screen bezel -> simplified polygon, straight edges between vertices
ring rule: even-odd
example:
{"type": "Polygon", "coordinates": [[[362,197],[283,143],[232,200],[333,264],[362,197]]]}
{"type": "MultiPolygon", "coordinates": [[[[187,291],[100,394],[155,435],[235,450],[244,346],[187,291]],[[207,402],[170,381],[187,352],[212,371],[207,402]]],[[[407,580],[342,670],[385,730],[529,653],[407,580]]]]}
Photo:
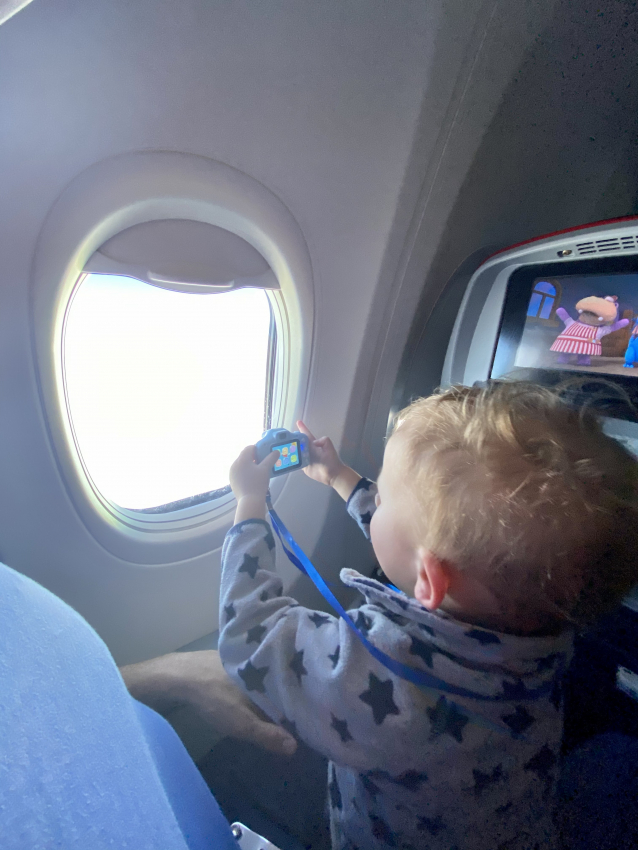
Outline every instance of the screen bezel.
{"type": "MultiPolygon", "coordinates": [[[[638,408],[638,368],[633,375],[600,374],[568,369],[545,369],[515,366],[515,359],[525,326],[528,306],[535,281],[540,277],[559,278],[584,275],[638,273],[638,254],[528,265],[516,269],[509,277],[499,325],[497,340],[491,360],[489,378],[523,377],[541,384],[553,386],[570,378],[581,378],[585,385],[588,377],[594,382],[602,380],[620,387],[632,403],[638,408]]],[[[612,415],[617,418],[636,420],[636,413],[622,405],[612,415]]]]}
{"type": "Polygon", "coordinates": [[[278,469],[273,466],[274,474],[280,474],[297,469],[301,466],[301,456],[299,440],[297,438],[272,446],[271,451],[280,450],[285,447],[289,447],[294,444],[297,446],[297,462],[278,469]]]}

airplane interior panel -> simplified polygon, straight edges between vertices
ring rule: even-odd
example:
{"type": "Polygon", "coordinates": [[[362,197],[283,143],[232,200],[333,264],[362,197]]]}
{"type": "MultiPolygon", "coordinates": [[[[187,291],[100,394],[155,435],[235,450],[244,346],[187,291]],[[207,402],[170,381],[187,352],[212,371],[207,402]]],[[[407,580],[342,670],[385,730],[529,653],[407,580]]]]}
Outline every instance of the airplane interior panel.
{"type": "MultiPolygon", "coordinates": [[[[270,551],[282,585],[264,585],[259,600],[313,609],[313,638],[320,647],[335,605],[344,632],[379,663],[358,700],[372,710],[371,748],[388,715],[401,714],[381,674],[432,694],[432,687],[375,645],[379,632],[359,607],[366,580],[376,593],[407,594],[385,568],[371,520],[386,498],[375,489],[399,411],[442,388],[493,388],[520,379],[551,389],[571,380],[570,404],[597,410],[607,434],[638,459],[638,88],[635,81],[638,21],[635,3],[489,0],[179,0],[0,0],[0,350],[0,561],[16,573],[4,602],[21,635],[16,600],[40,599],[40,586],[68,605],[56,635],[94,630],[104,644],[88,653],[124,719],[120,739],[129,744],[153,800],[169,800],[159,819],[170,847],[239,846],[287,850],[416,845],[375,809],[383,782],[420,794],[428,771],[388,762],[358,768],[371,808],[358,845],[339,819],[363,817],[339,790],[339,771],[352,767],[342,748],[356,739],[334,705],[315,712],[332,718],[333,744],[323,747],[271,700],[265,684],[269,620],[251,622],[241,652],[252,642],[256,654],[237,673],[223,655],[240,608],[230,599],[226,565],[258,526],[266,536],[245,554],[239,581],[255,579],[270,551]],[[147,700],[140,679],[162,670],[162,656],[185,668],[220,642],[213,682],[241,678],[225,707],[239,727],[193,707],[203,671],[193,672],[189,699],[176,700],[166,672],[147,700]],[[180,749],[141,707],[128,711],[125,684],[132,695],[170,719],[218,801],[197,785],[202,819],[176,799],[194,780],[187,757],[174,774],[149,757],[149,740],[180,749]],[[263,436],[277,453],[268,490],[269,530],[242,487],[240,452],[263,436]],[[252,704],[300,744],[291,763],[259,752],[242,726],[252,704]],[[332,846],[325,813],[325,772],[328,768],[332,846]]],[[[638,584],[589,629],[577,632],[573,660],[556,674],[566,695],[561,759],[610,734],[638,752],[638,584]]],[[[8,848],[87,847],[85,828],[52,815],[50,835],[27,815],[22,833],[3,807],[13,760],[36,758],[0,748],[0,843],[8,848]]],[[[442,735],[461,744],[465,722],[485,732],[494,720],[456,714],[468,694],[457,686],[429,706],[430,744],[442,735]]],[[[633,834],[563,826],[577,848],[630,847],[638,831],[638,810],[633,834]]],[[[460,846],[437,804],[414,825],[423,847],[460,846]]],[[[485,760],[467,775],[473,801],[500,782],[502,766],[485,760]]],[[[296,645],[282,675],[302,687],[312,651],[296,645]]],[[[532,721],[521,701],[504,722],[519,744],[532,721]]],[[[435,677],[426,621],[410,650],[435,677]]],[[[560,761],[526,760],[549,787],[560,761]]],[[[394,628],[420,596],[413,592],[385,617],[394,628]]],[[[481,652],[500,641],[477,619],[481,652]]],[[[324,653],[336,678],[344,663],[339,646],[324,653]]],[[[61,694],[83,690],[68,671],[61,694]]],[[[108,749],[110,718],[96,727],[108,749]]],[[[99,827],[105,848],[112,816],[99,827]]],[[[5,738],[29,735],[6,726],[5,738]]],[[[603,750],[611,766],[614,741],[603,750]]]]}

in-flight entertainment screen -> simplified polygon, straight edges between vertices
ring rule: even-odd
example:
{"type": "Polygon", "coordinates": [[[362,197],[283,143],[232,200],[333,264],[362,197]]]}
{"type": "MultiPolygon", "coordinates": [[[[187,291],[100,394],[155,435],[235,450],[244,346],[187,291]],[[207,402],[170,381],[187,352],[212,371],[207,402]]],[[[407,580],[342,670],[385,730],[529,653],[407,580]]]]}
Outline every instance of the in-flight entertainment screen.
{"type": "Polygon", "coordinates": [[[591,274],[560,276],[539,276],[532,281],[522,333],[514,358],[513,367],[567,370],[599,375],[638,376],[638,272],[622,274],[591,274]]]}

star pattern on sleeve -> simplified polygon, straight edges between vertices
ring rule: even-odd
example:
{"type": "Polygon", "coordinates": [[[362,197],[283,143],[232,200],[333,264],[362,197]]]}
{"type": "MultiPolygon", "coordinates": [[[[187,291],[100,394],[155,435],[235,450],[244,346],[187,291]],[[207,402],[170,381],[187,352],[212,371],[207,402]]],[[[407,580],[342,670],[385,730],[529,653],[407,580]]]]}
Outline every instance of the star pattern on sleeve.
{"type": "Polygon", "coordinates": [[[369,774],[360,774],[360,779],[367,793],[374,797],[381,793],[381,790],[378,786],[372,779],[369,774]]]}
{"type": "Polygon", "coordinates": [[[555,768],[557,764],[557,757],[547,745],[544,745],[538,753],[529,760],[524,766],[524,770],[532,771],[536,773],[539,780],[544,783],[544,796],[547,800],[552,790],[553,781],[555,777],[555,768]]]}
{"type": "Polygon", "coordinates": [[[515,702],[521,700],[525,700],[528,696],[528,692],[522,680],[518,679],[514,685],[506,680],[502,680],[503,693],[503,697],[508,700],[515,702]]]}
{"type": "Polygon", "coordinates": [[[427,712],[431,725],[431,730],[430,739],[432,740],[442,734],[448,734],[452,737],[459,743],[463,743],[463,730],[469,719],[463,713],[459,711],[455,703],[449,701],[441,694],[434,708],[427,708],[427,712]]]}
{"type": "Polygon", "coordinates": [[[313,614],[309,615],[309,618],[313,623],[317,629],[329,622],[331,618],[327,615],[323,615],[318,612],[314,612],[313,614]]]}
{"type": "Polygon", "coordinates": [[[524,766],[524,770],[532,771],[536,773],[540,779],[551,782],[551,772],[557,761],[556,757],[552,750],[545,744],[524,766]]]}
{"type": "Polygon", "coordinates": [[[419,623],[418,628],[423,631],[429,635],[433,637],[435,636],[435,630],[431,627],[425,624],[419,623]]]}
{"type": "Polygon", "coordinates": [[[432,658],[433,654],[436,650],[433,646],[413,636],[411,636],[411,645],[409,651],[410,654],[418,656],[429,668],[433,668],[433,663],[432,658]]]}
{"type": "Polygon", "coordinates": [[[230,622],[236,615],[236,611],[233,604],[231,603],[224,607],[224,611],[226,618],[226,623],[230,622]]]}
{"type": "Polygon", "coordinates": [[[550,697],[550,701],[557,711],[561,710],[563,699],[563,684],[562,679],[559,675],[555,677],[550,697]]]}
{"type": "Polygon", "coordinates": [[[370,511],[368,511],[363,514],[360,515],[360,522],[365,525],[369,525],[371,521],[372,517],[372,515],[370,511]]]}
{"type": "Polygon", "coordinates": [[[251,691],[255,690],[261,693],[265,693],[264,679],[269,670],[269,666],[259,667],[255,667],[249,660],[243,667],[238,669],[238,674],[244,683],[247,691],[251,691]]]}
{"type": "Polygon", "coordinates": [[[329,654],[328,657],[332,663],[333,670],[335,669],[338,663],[340,655],[340,645],[338,644],[333,654],[329,654]]]}
{"type": "Polygon", "coordinates": [[[331,808],[341,810],[342,808],[342,799],[341,794],[336,776],[335,766],[331,763],[331,774],[329,786],[330,802],[331,808]]]}
{"type": "Polygon", "coordinates": [[[437,815],[436,818],[430,818],[423,816],[417,817],[417,830],[422,831],[427,831],[431,835],[435,837],[443,830],[446,828],[444,823],[440,815],[437,815]]]}
{"type": "Polygon", "coordinates": [[[307,675],[308,672],[303,663],[304,650],[303,649],[295,651],[292,659],[289,664],[289,667],[297,677],[299,685],[303,675],[307,675]]]}
{"type": "Polygon", "coordinates": [[[405,788],[407,791],[415,792],[419,790],[422,784],[428,781],[428,777],[425,773],[421,773],[415,770],[408,770],[396,777],[390,777],[390,781],[405,788]]]}
{"type": "Polygon", "coordinates": [[[397,845],[396,838],[389,826],[382,818],[372,813],[369,813],[369,817],[372,825],[372,833],[375,838],[383,842],[390,847],[396,847],[397,845]]]}
{"type": "Polygon", "coordinates": [[[256,625],[247,631],[246,643],[249,644],[254,642],[260,644],[263,637],[267,630],[266,626],[260,625],[256,625]]]}
{"type": "Polygon", "coordinates": [[[358,589],[360,586],[367,587],[377,592],[382,592],[382,590],[379,586],[379,582],[374,579],[356,578],[356,585],[358,589]]]}
{"type": "Polygon", "coordinates": [[[465,635],[470,638],[477,640],[482,645],[497,644],[501,643],[500,639],[494,633],[475,628],[465,632],[465,635]]]}
{"type": "Polygon", "coordinates": [[[265,602],[267,601],[269,597],[268,592],[269,591],[265,590],[260,594],[260,598],[259,596],[261,602],[265,602]]]}
{"type": "Polygon", "coordinates": [[[559,653],[552,653],[544,657],[537,659],[537,672],[541,672],[545,671],[550,670],[554,667],[556,662],[559,657],[559,653]]]}
{"type": "Polygon", "coordinates": [[[250,578],[254,579],[259,568],[258,558],[245,553],[244,558],[241,566],[238,571],[249,574],[250,578]]]}
{"type": "Polygon", "coordinates": [[[408,621],[405,617],[390,610],[384,607],[381,611],[382,615],[395,624],[401,627],[405,626],[408,621]]]}
{"type": "Polygon", "coordinates": [[[370,630],[372,626],[372,619],[359,610],[355,622],[355,624],[362,634],[367,637],[370,630]]]}
{"type": "Polygon", "coordinates": [[[504,777],[502,768],[502,764],[498,764],[492,771],[491,773],[484,772],[474,768],[472,771],[474,779],[474,793],[476,797],[480,796],[485,789],[490,786],[501,781],[504,777]]]}
{"type": "Polygon", "coordinates": [[[502,720],[517,734],[522,734],[535,722],[535,718],[531,716],[524,706],[517,705],[514,714],[502,715],[502,720]]]}
{"type": "Polygon", "coordinates": [[[343,744],[353,740],[353,737],[349,731],[347,723],[345,720],[340,720],[331,713],[331,726],[338,734],[343,744]]]}
{"type": "Polygon", "coordinates": [[[271,552],[275,547],[275,541],[271,530],[269,529],[264,538],[265,541],[268,547],[271,552]]]}
{"type": "Polygon", "coordinates": [[[388,714],[399,715],[400,711],[393,699],[393,695],[394,685],[391,679],[381,680],[373,673],[369,672],[369,685],[368,689],[359,695],[359,699],[371,707],[375,723],[379,725],[383,723],[388,714]]]}
{"type": "Polygon", "coordinates": [[[381,781],[392,781],[392,777],[386,770],[378,769],[374,769],[367,772],[367,776],[374,780],[381,781]]]}

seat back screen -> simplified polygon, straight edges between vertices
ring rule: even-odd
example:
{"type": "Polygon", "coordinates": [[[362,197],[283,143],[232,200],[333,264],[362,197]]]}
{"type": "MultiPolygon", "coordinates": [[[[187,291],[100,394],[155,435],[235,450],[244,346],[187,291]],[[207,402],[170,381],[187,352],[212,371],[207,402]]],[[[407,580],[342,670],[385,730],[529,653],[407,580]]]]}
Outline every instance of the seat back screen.
{"type": "Polygon", "coordinates": [[[514,367],[567,370],[602,375],[638,376],[638,272],[629,274],[549,276],[540,276],[533,280],[522,333],[514,359],[514,367]]]}

